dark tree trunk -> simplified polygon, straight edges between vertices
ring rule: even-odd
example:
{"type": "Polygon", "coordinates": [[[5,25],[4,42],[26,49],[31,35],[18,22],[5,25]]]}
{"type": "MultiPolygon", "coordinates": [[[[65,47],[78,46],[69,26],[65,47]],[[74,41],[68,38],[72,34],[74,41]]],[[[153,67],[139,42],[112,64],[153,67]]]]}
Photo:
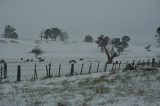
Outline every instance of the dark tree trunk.
{"type": "Polygon", "coordinates": [[[104,46],[103,47],[108,58],[108,64],[111,64],[113,62],[113,58],[116,57],[116,53],[113,53],[113,54],[111,53],[110,55],[107,48],[104,46]],[[112,55],[111,54],[112,54],[112,55]]]}
{"type": "Polygon", "coordinates": [[[109,65],[111,62],[112,64],[113,59],[111,59],[111,57],[106,47],[105,46],[103,47],[107,56],[108,60],[109,65]]]}

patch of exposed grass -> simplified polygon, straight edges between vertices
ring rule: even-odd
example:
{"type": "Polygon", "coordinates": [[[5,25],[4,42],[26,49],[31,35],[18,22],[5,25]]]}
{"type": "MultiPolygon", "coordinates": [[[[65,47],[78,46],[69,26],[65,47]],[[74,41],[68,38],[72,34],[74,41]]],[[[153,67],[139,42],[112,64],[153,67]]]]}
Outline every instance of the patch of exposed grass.
{"type": "Polygon", "coordinates": [[[68,80],[66,80],[62,82],[63,88],[59,91],[72,91],[73,92],[75,90],[73,86],[72,88],[72,86],[68,80]]]}
{"type": "Polygon", "coordinates": [[[85,86],[91,84],[91,78],[87,78],[83,81],[81,81],[77,84],[80,86],[85,86]]]}
{"type": "Polygon", "coordinates": [[[110,91],[112,90],[108,87],[103,86],[105,85],[101,85],[99,86],[98,86],[95,88],[95,92],[98,94],[104,94],[112,92],[110,91]]]}

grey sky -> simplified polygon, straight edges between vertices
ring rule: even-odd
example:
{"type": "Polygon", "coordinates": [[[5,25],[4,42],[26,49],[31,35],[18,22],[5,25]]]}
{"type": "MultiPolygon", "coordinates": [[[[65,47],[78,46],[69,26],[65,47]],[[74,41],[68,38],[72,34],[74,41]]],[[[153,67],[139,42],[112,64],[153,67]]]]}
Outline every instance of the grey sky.
{"type": "Polygon", "coordinates": [[[39,38],[37,37],[42,29],[53,27],[58,27],[68,32],[70,36],[76,40],[82,41],[84,36],[89,34],[94,36],[95,38],[101,34],[112,36],[127,35],[131,36],[133,43],[137,39],[137,44],[146,44],[150,39],[153,43],[156,28],[160,26],[160,0],[0,0],[0,34],[2,34],[4,26],[8,24],[15,26],[20,37],[23,38],[39,38]],[[145,40],[136,38],[140,38],[145,37],[145,40]]]}

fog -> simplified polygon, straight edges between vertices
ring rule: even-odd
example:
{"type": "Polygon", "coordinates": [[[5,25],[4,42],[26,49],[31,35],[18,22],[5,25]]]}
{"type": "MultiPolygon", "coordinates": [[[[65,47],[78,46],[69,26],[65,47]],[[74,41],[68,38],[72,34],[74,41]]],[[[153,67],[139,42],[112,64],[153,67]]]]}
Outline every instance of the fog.
{"type": "Polygon", "coordinates": [[[156,33],[156,28],[160,26],[160,0],[0,0],[0,34],[4,33],[3,32],[4,26],[8,24],[12,25],[16,28],[19,35],[21,39],[38,39],[39,34],[42,29],[53,27],[58,27],[63,30],[68,32],[71,40],[82,41],[85,35],[91,35],[95,38],[101,34],[107,35],[111,37],[116,37],[126,35],[130,36],[132,40],[130,44],[139,45],[154,44],[155,40],[154,36],[156,33]]]}

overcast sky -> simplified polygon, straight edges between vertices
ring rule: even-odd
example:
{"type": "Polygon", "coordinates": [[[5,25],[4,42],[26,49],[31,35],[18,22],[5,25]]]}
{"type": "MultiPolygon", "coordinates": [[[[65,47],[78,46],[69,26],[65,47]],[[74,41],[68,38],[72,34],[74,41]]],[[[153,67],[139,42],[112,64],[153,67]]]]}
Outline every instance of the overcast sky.
{"type": "Polygon", "coordinates": [[[0,0],[0,34],[2,34],[4,26],[8,24],[12,25],[16,28],[19,35],[21,39],[37,38],[41,30],[52,27],[58,27],[63,30],[68,32],[71,38],[75,40],[82,41],[84,36],[89,34],[94,36],[95,38],[101,34],[107,35],[111,37],[118,36],[129,35],[132,39],[132,43],[136,41],[136,44],[140,45],[153,42],[156,28],[160,26],[160,0],[0,0]],[[144,40],[141,38],[144,37],[144,40]]]}

